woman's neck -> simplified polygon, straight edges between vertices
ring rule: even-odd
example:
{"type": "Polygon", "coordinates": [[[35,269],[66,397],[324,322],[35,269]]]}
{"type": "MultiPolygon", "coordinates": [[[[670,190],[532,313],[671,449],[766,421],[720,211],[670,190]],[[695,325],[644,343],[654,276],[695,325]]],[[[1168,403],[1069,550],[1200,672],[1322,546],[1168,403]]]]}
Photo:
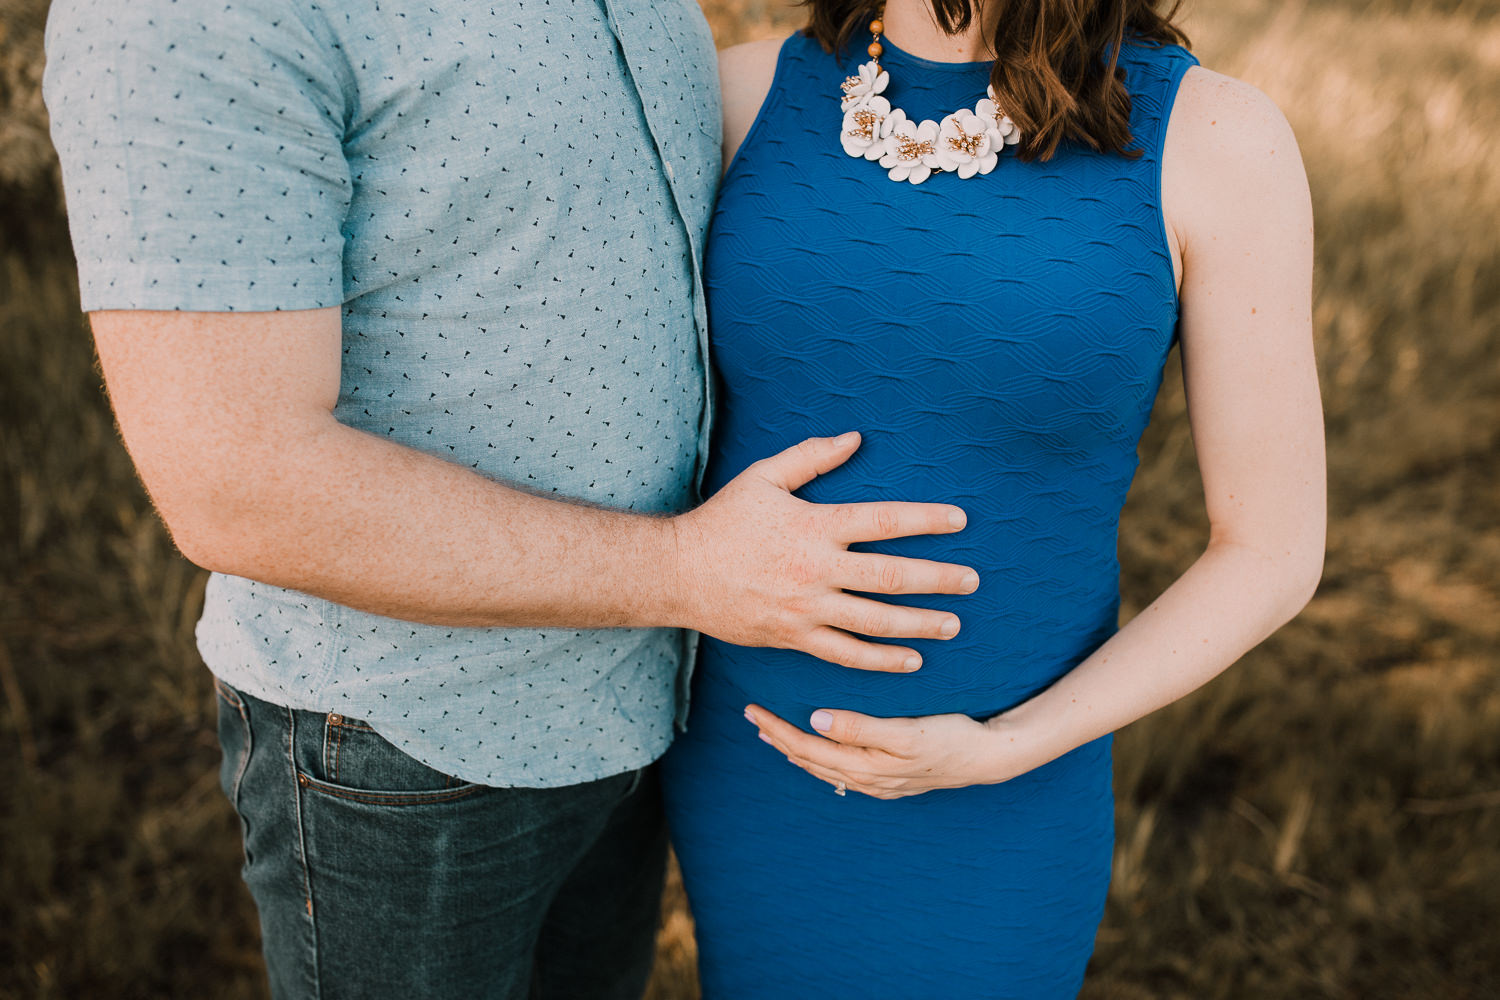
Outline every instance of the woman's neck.
{"type": "Polygon", "coordinates": [[[980,7],[975,18],[965,30],[955,35],[949,35],[937,23],[928,0],[887,0],[883,18],[886,38],[899,49],[921,58],[942,62],[963,62],[991,60],[995,57],[989,41],[993,36],[993,26],[989,9],[998,5],[988,4],[980,7]]]}

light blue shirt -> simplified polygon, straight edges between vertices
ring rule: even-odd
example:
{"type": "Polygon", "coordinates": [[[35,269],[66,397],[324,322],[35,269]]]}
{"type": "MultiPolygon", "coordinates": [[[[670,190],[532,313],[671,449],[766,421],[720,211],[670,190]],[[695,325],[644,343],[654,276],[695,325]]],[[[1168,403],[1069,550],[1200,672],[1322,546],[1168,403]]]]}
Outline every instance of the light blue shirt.
{"type": "MultiPolygon", "coordinates": [[[[694,0],[379,0],[233,0],[207,5],[177,0],[55,0],[48,24],[45,93],[63,169],[84,308],[226,311],[342,307],[344,342],[338,420],[531,491],[641,512],[677,512],[691,505],[704,456],[710,403],[699,260],[719,170],[720,107],[712,37],[694,0]]],[[[460,629],[401,622],[245,579],[212,575],[197,638],[208,667],[230,684],[277,704],[362,718],[415,758],[463,779],[505,786],[557,786],[591,780],[645,765],[664,751],[683,716],[692,637],[677,630],[460,629]]]]}

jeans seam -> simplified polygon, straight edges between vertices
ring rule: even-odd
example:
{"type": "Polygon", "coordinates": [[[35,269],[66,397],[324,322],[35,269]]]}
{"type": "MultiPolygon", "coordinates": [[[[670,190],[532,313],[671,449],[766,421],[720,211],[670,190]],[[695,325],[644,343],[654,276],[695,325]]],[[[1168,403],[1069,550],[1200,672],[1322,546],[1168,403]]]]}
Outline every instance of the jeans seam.
{"type": "Polygon", "coordinates": [[[642,767],[636,769],[626,791],[621,797],[619,801],[622,803],[630,798],[640,788],[646,768],[642,767]]]}
{"type": "Polygon", "coordinates": [[[215,689],[224,702],[234,709],[240,720],[244,743],[229,791],[229,799],[240,825],[242,846],[242,861],[247,871],[249,863],[249,849],[248,826],[241,804],[243,780],[247,772],[254,748],[254,737],[247,707],[234,690],[215,677],[213,681],[215,689]]]}
{"type": "Polygon", "coordinates": [[[243,711],[243,704],[237,693],[220,679],[216,675],[213,679],[213,685],[217,693],[227,702],[232,706],[243,711]]]}
{"type": "Polygon", "coordinates": [[[324,768],[329,778],[336,781],[338,777],[342,745],[342,729],[329,717],[325,717],[324,736],[324,768]]]}
{"type": "Polygon", "coordinates": [[[241,786],[248,767],[253,749],[253,731],[246,708],[243,703],[236,699],[232,703],[240,719],[245,735],[245,746],[241,754],[236,770],[231,791],[231,800],[236,812],[240,813],[241,786]]]}
{"type": "Polygon", "coordinates": [[[321,996],[321,978],[318,965],[319,959],[317,928],[311,883],[310,867],[308,863],[307,842],[303,813],[302,784],[296,761],[295,747],[296,733],[296,711],[287,707],[289,764],[291,773],[297,828],[298,852],[303,874],[307,919],[311,942],[311,953],[309,957],[312,993],[315,1000],[321,996]]]}
{"type": "Polygon", "coordinates": [[[470,784],[460,788],[411,793],[389,793],[369,792],[335,787],[307,776],[302,776],[306,783],[304,787],[308,790],[333,797],[373,805],[408,805],[447,802],[463,798],[485,790],[486,786],[478,784],[470,784]]]}

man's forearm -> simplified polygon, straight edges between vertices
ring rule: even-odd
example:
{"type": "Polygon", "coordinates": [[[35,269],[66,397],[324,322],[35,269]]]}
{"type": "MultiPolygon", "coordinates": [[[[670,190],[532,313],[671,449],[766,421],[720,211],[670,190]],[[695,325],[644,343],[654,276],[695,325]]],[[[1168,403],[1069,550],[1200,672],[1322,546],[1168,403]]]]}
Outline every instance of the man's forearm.
{"type": "Polygon", "coordinates": [[[314,433],[292,437],[276,450],[274,468],[248,467],[241,478],[214,486],[166,515],[179,544],[192,560],[213,570],[298,590],[360,609],[410,621],[453,626],[569,626],[583,628],[680,624],[673,604],[675,549],[673,527],[667,518],[607,510],[541,497],[502,485],[462,467],[328,420],[314,433]]]}
{"type": "Polygon", "coordinates": [[[949,505],[887,501],[823,506],[794,497],[794,491],[844,463],[860,444],[858,434],[803,440],[746,468],[702,506],[672,518],[605,510],[518,491],[459,466],[341,424],[333,416],[340,395],[342,327],[338,308],[260,313],[95,312],[91,315],[100,361],[125,443],[154,501],[183,551],[201,565],[403,620],[457,626],[617,627],[670,625],[697,629],[731,642],[796,649],[853,668],[894,671],[913,669],[921,660],[911,648],[858,638],[947,638],[958,631],[954,614],[880,603],[862,594],[970,593],[980,581],[969,567],[849,550],[854,543],[961,530],[965,515],[949,505]]]}

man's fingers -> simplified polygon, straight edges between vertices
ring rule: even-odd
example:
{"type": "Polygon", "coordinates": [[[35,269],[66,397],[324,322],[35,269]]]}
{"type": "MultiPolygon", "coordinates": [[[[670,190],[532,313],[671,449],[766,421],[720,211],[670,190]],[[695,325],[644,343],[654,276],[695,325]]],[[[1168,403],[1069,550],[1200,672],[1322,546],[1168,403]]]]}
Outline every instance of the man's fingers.
{"type": "Polygon", "coordinates": [[[834,536],[843,544],[891,539],[918,535],[951,533],[961,530],[968,520],[962,508],[947,504],[887,501],[830,505],[827,510],[834,524],[834,536]]]}
{"type": "Polygon", "coordinates": [[[757,462],[751,467],[773,484],[790,492],[800,488],[819,475],[826,473],[844,463],[860,445],[859,432],[849,432],[837,437],[806,439],[791,447],[757,462]]]}
{"type": "Polygon", "coordinates": [[[839,666],[855,669],[885,672],[910,672],[921,667],[921,657],[913,649],[861,640],[846,632],[824,625],[812,630],[798,649],[839,666]]]}
{"type": "Polygon", "coordinates": [[[846,596],[839,600],[830,616],[829,624],[852,633],[877,637],[947,639],[957,635],[960,628],[960,619],[952,613],[888,604],[862,597],[846,596]]]}
{"type": "Polygon", "coordinates": [[[842,585],[844,589],[877,594],[966,594],[974,592],[979,584],[978,574],[967,566],[919,559],[867,553],[846,553],[841,559],[842,585]]]}

